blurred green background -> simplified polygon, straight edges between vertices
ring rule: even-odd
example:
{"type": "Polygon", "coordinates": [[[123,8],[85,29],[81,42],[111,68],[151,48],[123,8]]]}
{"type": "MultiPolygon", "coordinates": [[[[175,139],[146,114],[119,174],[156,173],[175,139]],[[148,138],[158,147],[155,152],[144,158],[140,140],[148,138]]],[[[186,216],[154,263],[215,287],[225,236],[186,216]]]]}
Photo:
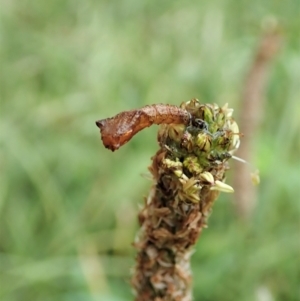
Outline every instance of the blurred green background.
{"type": "Polygon", "coordinates": [[[195,300],[234,300],[245,301],[300,300],[300,140],[299,136],[300,128],[300,4],[298,0],[284,1],[279,0],[143,1],[132,0],[114,1],[69,1],[65,0],[33,1],[0,0],[0,152],[0,301],[31,300],[49,301],[100,300],[113,301],[132,300],[129,282],[129,271],[134,261],[134,251],[131,245],[137,230],[137,211],[152,183],[140,174],[146,173],[152,155],[157,151],[156,135],[157,127],[147,129],[114,154],[104,148],[94,121],[123,111],[154,103],[179,104],[194,97],[204,102],[223,104],[228,102],[238,116],[244,79],[250,67],[264,27],[269,21],[278,23],[283,36],[283,46],[273,62],[267,87],[263,121],[257,138],[253,164],[260,169],[262,182],[259,188],[258,206],[248,224],[242,223],[235,212],[232,196],[221,195],[193,256],[194,286],[195,300]]]}

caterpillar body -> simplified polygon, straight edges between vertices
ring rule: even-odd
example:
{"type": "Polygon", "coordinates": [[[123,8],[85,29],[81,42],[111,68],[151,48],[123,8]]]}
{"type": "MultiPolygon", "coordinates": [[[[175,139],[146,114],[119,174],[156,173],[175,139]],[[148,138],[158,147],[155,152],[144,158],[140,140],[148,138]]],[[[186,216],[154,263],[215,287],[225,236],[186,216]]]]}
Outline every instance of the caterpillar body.
{"type": "Polygon", "coordinates": [[[191,121],[191,114],[186,110],[173,105],[161,104],[156,104],[152,105],[148,105],[139,109],[122,112],[113,117],[96,121],[96,125],[100,128],[101,134],[101,138],[105,147],[113,151],[116,150],[126,143],[137,133],[145,128],[150,126],[153,124],[189,124],[191,121]]]}

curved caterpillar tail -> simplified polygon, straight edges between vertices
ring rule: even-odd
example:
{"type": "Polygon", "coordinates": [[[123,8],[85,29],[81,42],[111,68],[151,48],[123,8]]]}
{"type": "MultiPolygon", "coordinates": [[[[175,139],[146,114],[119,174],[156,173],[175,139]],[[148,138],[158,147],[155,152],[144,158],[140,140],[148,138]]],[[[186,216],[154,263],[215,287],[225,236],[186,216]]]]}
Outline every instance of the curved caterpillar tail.
{"type": "Polygon", "coordinates": [[[139,109],[122,112],[113,117],[97,121],[96,120],[96,125],[100,128],[101,136],[104,146],[112,151],[116,150],[126,143],[137,133],[145,128],[150,126],[153,124],[189,124],[191,120],[191,116],[189,112],[176,106],[172,105],[157,104],[155,105],[149,105],[139,109]]]}

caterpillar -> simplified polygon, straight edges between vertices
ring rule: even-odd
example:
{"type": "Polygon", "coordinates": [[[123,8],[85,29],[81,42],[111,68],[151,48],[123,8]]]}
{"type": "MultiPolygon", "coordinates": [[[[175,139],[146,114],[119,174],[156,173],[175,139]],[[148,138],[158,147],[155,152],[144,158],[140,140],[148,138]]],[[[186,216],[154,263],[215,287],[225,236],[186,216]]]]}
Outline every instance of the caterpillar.
{"type": "Polygon", "coordinates": [[[96,125],[100,128],[101,136],[104,146],[112,151],[116,150],[126,143],[137,133],[145,128],[150,126],[153,124],[189,124],[191,121],[191,116],[189,112],[174,105],[160,104],[155,104],[153,105],[148,105],[139,109],[122,112],[113,117],[96,121],[96,125]]]}

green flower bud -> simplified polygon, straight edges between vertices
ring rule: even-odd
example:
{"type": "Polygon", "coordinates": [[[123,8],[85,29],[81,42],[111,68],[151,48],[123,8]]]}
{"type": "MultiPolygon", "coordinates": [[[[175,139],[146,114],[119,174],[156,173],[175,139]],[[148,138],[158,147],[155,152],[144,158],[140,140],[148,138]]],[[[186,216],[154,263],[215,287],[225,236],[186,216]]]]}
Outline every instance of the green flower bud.
{"type": "Polygon", "coordinates": [[[212,124],[214,120],[214,115],[211,109],[212,108],[207,107],[209,106],[205,106],[202,108],[203,112],[203,118],[210,126],[211,122],[212,124]]]}
{"type": "Polygon", "coordinates": [[[202,132],[197,135],[195,142],[197,148],[204,152],[208,152],[210,150],[211,146],[211,137],[207,134],[202,132]]]}
{"type": "Polygon", "coordinates": [[[203,169],[200,165],[196,156],[191,155],[191,156],[186,157],[184,161],[183,162],[183,166],[191,173],[196,175],[197,174],[201,173],[201,172],[203,169]]]}

